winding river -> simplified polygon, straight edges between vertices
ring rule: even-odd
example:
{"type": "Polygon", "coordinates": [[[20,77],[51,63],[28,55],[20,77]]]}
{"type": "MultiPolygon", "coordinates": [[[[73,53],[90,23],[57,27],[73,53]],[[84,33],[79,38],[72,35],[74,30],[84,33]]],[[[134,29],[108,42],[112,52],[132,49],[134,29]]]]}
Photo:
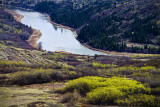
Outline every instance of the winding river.
{"type": "Polygon", "coordinates": [[[75,33],[68,29],[63,28],[59,26],[53,24],[49,22],[49,17],[48,19],[47,15],[37,12],[24,10],[18,9],[11,9],[17,13],[22,15],[25,17],[21,20],[21,24],[22,23],[26,25],[33,27],[31,28],[39,29],[41,31],[42,35],[40,39],[36,42],[42,42],[42,46],[44,50],[55,52],[56,51],[63,51],[76,54],[84,55],[88,55],[92,56],[96,54],[99,55],[109,55],[107,54],[93,50],[90,49],[81,44],[75,37],[76,35],[75,33]]]}

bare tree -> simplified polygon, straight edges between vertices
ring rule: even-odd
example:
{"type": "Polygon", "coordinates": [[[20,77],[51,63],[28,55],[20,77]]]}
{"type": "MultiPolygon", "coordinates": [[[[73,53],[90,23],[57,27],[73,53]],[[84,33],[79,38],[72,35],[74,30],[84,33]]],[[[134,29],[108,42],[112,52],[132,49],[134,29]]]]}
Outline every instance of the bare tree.
{"type": "Polygon", "coordinates": [[[39,42],[38,45],[39,50],[42,50],[42,42],[39,42]]]}

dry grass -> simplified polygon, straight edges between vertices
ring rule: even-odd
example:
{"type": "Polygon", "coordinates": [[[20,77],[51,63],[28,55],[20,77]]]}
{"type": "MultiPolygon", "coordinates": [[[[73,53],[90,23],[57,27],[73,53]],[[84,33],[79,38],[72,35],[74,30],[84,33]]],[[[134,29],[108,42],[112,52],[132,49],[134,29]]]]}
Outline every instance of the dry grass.
{"type": "Polygon", "coordinates": [[[49,102],[50,102],[54,103],[55,102],[51,100],[49,101],[48,99],[48,101],[45,99],[49,97],[50,95],[51,97],[51,94],[47,93],[42,90],[28,88],[18,87],[0,87],[0,106],[3,107],[7,107],[13,105],[17,105],[26,106],[27,104],[41,100],[42,102],[43,100],[49,102]]]}

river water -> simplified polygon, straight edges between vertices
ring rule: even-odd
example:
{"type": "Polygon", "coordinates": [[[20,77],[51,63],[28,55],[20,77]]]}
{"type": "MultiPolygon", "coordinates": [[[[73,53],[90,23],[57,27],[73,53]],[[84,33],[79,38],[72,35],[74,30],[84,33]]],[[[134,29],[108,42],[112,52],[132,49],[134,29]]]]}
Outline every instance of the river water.
{"type": "Polygon", "coordinates": [[[42,48],[45,50],[54,52],[57,51],[63,51],[72,53],[77,54],[84,55],[88,55],[92,56],[96,54],[99,55],[109,55],[107,54],[93,50],[90,49],[81,44],[75,37],[76,36],[75,33],[70,30],[63,28],[59,26],[53,24],[49,22],[49,17],[48,19],[47,15],[37,12],[24,10],[18,9],[11,9],[14,11],[24,16],[25,17],[21,20],[21,24],[22,23],[26,25],[31,26],[33,28],[38,29],[40,30],[42,34],[41,38],[37,41],[37,43],[42,42],[42,48]]]}

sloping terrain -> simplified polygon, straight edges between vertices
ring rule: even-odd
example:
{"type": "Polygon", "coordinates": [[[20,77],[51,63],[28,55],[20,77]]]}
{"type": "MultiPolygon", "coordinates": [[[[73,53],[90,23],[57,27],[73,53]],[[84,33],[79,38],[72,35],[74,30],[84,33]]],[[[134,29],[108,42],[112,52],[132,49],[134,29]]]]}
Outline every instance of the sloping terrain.
{"type": "MultiPolygon", "coordinates": [[[[41,50],[33,50],[32,48],[28,48],[28,43],[22,45],[20,44],[27,41],[20,37],[21,30],[27,34],[29,27],[25,26],[14,20],[12,15],[0,10],[2,14],[0,14],[1,18],[1,24],[2,24],[0,37],[2,38],[0,41],[0,106],[5,107],[65,107],[74,107],[78,106],[83,107],[102,107],[102,104],[104,107],[113,106],[129,106],[160,107],[160,55],[146,54],[139,54],[126,57],[127,56],[97,56],[99,55],[92,56],[76,55],[67,53],[59,53],[49,52],[41,50]],[[7,26],[7,29],[4,28],[7,26]],[[20,28],[17,26],[21,26],[20,28]]],[[[94,2],[97,0],[90,2],[87,0],[76,0],[74,10],[82,12],[85,7],[89,9],[90,8],[89,3],[95,3],[95,7],[100,3],[104,4],[105,0],[94,2]]],[[[104,13],[95,15],[94,12],[99,10],[95,10],[92,14],[91,20],[88,21],[87,24],[81,24],[84,26],[78,28],[83,30],[85,27],[89,27],[91,22],[92,23],[96,20],[102,20],[96,16],[103,16],[105,17],[104,13]]],[[[50,2],[49,4],[46,3],[50,9],[54,8],[55,9],[58,5],[50,2]]],[[[69,1],[64,4],[59,4],[59,6],[63,6],[68,9],[69,1]]],[[[55,14],[62,18],[64,13],[62,14],[55,14]]],[[[86,14],[80,14],[79,18],[84,15],[86,14]]],[[[50,14],[50,10],[46,11],[50,14]]],[[[136,32],[132,32],[133,35],[136,32]]],[[[66,17],[67,21],[69,19],[66,17]]],[[[43,3],[40,5],[43,6],[43,3]]]]}
{"type": "Polygon", "coordinates": [[[2,8],[0,8],[0,39],[1,43],[4,43],[2,44],[13,46],[22,48],[33,49],[32,45],[31,47],[30,45],[27,41],[30,37],[33,32],[32,28],[22,24],[14,19],[14,18],[11,14],[7,12],[2,8]]]}
{"type": "Polygon", "coordinates": [[[160,4],[158,0],[125,0],[121,1],[117,0],[74,0],[70,1],[67,1],[59,3],[49,2],[43,2],[39,3],[35,6],[35,10],[48,13],[51,17],[51,19],[57,23],[69,26],[76,29],[78,34],[78,38],[81,42],[86,43],[93,47],[105,50],[112,50],[121,51],[147,53],[159,53],[160,51],[159,45],[160,25],[159,21],[160,19],[160,4]]]}

